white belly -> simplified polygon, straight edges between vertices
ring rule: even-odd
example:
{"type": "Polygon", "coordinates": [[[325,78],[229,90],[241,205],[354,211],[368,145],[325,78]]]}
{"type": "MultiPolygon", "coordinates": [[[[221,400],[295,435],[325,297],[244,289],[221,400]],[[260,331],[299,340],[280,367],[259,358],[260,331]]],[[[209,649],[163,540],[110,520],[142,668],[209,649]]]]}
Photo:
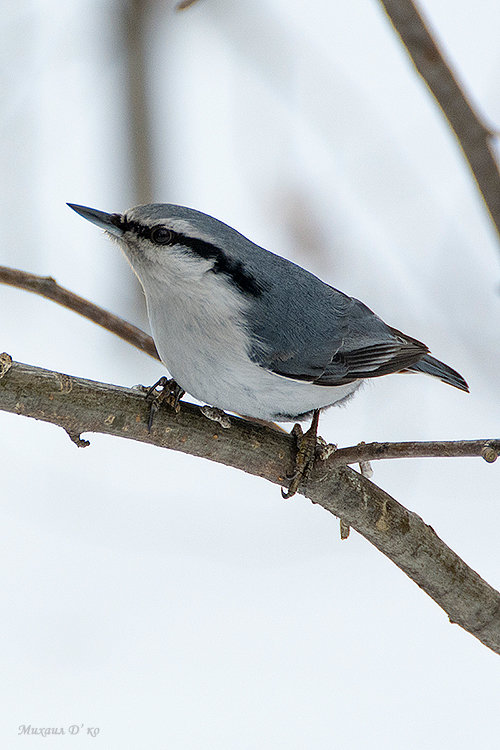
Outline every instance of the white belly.
{"type": "Polygon", "coordinates": [[[205,275],[197,289],[198,279],[191,278],[188,285],[172,284],[171,293],[166,296],[164,287],[155,289],[153,285],[145,290],[152,332],[160,357],[174,379],[185,391],[204,403],[242,415],[269,420],[287,421],[318,408],[322,408],[345,399],[359,387],[361,381],[334,387],[319,386],[277,375],[252,362],[248,355],[251,348],[248,333],[240,324],[247,313],[244,300],[226,286],[223,296],[216,277],[205,275]]]}
{"type": "Polygon", "coordinates": [[[190,349],[178,350],[178,357],[169,347],[168,351],[160,352],[162,360],[177,383],[185,390],[199,400],[216,407],[242,415],[268,420],[291,421],[299,416],[315,409],[325,407],[345,399],[359,387],[361,381],[335,387],[326,387],[289,379],[275,374],[249,361],[242,362],[228,352],[214,353],[212,349],[208,355],[204,356],[199,352],[195,356],[190,349]]]}
{"type": "Polygon", "coordinates": [[[211,351],[209,356],[193,356],[191,350],[185,349],[178,358],[170,349],[161,353],[162,360],[177,383],[185,390],[200,401],[227,411],[231,411],[241,415],[275,421],[292,421],[301,415],[333,404],[348,398],[359,386],[361,381],[334,387],[326,387],[289,379],[266,370],[248,360],[245,364],[230,356],[228,352],[223,353],[218,357],[211,351]]]}

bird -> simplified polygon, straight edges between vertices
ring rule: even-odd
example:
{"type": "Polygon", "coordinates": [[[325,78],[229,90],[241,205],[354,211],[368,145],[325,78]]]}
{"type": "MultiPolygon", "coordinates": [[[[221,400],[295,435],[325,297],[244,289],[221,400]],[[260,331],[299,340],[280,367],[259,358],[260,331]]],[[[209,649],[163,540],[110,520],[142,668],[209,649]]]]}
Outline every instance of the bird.
{"type": "Polygon", "coordinates": [[[192,208],[166,203],[155,203],[133,207],[123,213],[108,213],[81,205],[67,203],[78,214],[104,230],[111,239],[116,240],[144,289],[152,335],[161,360],[173,379],[162,378],[162,385],[168,384],[171,405],[186,392],[213,408],[271,422],[300,422],[312,416],[311,428],[305,433],[298,432],[296,463],[283,497],[291,497],[307,477],[315,458],[320,410],[347,402],[365,381],[392,373],[413,372],[429,375],[468,393],[468,384],[458,372],[432,356],[424,343],[390,326],[361,301],[339,291],[300,266],[257,245],[224,222],[192,208]]]}

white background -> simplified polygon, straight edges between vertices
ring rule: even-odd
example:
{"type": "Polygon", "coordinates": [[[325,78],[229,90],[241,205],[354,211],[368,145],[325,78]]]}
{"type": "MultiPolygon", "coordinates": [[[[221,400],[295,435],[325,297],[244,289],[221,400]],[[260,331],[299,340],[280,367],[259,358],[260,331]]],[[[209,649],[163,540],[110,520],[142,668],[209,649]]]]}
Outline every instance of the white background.
{"type": "MultiPolygon", "coordinates": [[[[1,747],[81,747],[169,749],[326,748],[499,748],[500,665],[498,657],[456,626],[403,573],[354,532],[341,543],[337,519],[299,496],[287,502],[265,482],[205,461],[111,437],[91,436],[91,448],[78,450],[60,428],[0,412],[1,511],[0,622],[1,747]],[[17,736],[22,724],[40,727],[84,726],[79,735],[49,738],[17,736]],[[101,729],[96,739],[85,734],[87,726],[101,729]]],[[[338,288],[362,299],[389,323],[428,343],[434,354],[459,370],[471,384],[470,396],[425,377],[388,376],[370,384],[346,407],[324,413],[319,430],[330,441],[346,446],[360,441],[499,437],[499,384],[500,246],[454,138],[376,0],[252,0],[202,0],[189,11],[174,14],[172,2],[157,2],[147,30],[151,81],[147,94],[153,126],[155,200],[189,205],[219,217],[255,241],[302,264],[338,288]]],[[[4,8],[1,18],[1,138],[0,263],[55,277],[62,284],[140,325],[147,326],[131,271],[117,249],[98,230],[65,207],[66,201],[122,212],[134,200],[129,164],[119,1],[22,1],[4,8]]],[[[468,459],[379,462],[373,480],[425,519],[450,546],[495,587],[500,587],[500,520],[499,465],[468,459]]],[[[0,286],[0,346],[17,360],[97,380],[122,384],[151,383],[163,373],[161,366],[75,314],[25,292],[0,286]]],[[[495,0],[428,0],[421,5],[479,112],[493,128],[500,123],[500,8],[495,0]]]]}

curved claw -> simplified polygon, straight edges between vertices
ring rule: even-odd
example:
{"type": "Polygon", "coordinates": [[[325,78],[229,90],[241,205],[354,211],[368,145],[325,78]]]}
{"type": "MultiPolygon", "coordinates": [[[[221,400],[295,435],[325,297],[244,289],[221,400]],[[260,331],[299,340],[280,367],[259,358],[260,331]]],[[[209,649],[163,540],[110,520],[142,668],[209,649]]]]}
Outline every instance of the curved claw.
{"type": "Polygon", "coordinates": [[[163,376],[147,390],[146,399],[151,400],[151,404],[148,421],[148,432],[151,432],[151,430],[155,415],[162,403],[165,403],[173,409],[176,414],[180,411],[180,407],[179,402],[185,392],[173,379],[163,376]],[[161,387],[162,390],[155,394],[156,389],[161,387]]]}
{"type": "Polygon", "coordinates": [[[302,474],[294,474],[291,478],[290,485],[289,483],[288,490],[281,486],[281,494],[282,498],[287,499],[294,496],[298,489],[300,482],[302,478],[302,474]]]}

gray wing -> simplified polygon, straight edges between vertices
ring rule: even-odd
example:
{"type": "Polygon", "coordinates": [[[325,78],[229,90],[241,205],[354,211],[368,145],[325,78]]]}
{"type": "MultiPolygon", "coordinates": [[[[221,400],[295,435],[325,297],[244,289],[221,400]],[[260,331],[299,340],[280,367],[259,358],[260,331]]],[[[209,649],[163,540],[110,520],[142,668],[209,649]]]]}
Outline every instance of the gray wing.
{"type": "Polygon", "coordinates": [[[388,328],[392,338],[385,342],[377,342],[370,346],[364,346],[357,349],[354,339],[349,346],[344,345],[336,352],[320,377],[310,381],[319,385],[338,385],[359,379],[370,378],[403,371],[420,361],[428,350],[425,345],[393,329],[388,328]]]}
{"type": "Polygon", "coordinates": [[[252,325],[254,335],[261,343],[252,353],[254,361],[280,375],[325,386],[342,385],[358,379],[371,378],[404,370],[419,362],[429,350],[424,344],[388,326],[365,305],[325,284],[306,272],[291,279],[290,290],[274,287],[258,307],[252,325]]]}

